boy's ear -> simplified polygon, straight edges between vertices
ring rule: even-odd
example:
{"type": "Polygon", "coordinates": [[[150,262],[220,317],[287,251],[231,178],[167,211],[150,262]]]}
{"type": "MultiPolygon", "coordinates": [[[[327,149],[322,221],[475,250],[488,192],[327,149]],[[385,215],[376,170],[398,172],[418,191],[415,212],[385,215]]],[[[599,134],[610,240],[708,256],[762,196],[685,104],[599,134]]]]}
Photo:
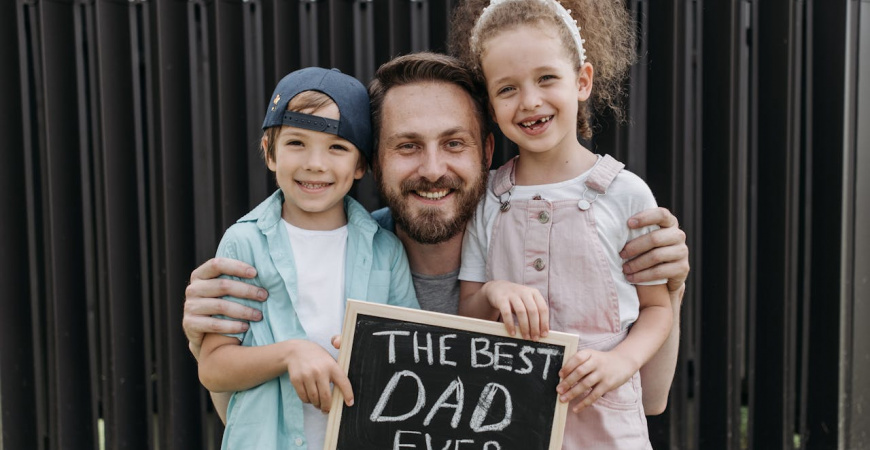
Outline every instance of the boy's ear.
{"type": "Polygon", "coordinates": [[[268,167],[272,172],[276,172],[275,162],[270,156],[267,150],[268,148],[268,137],[264,134],[261,140],[261,149],[262,151],[268,167]]]}
{"type": "Polygon", "coordinates": [[[577,79],[578,85],[578,101],[584,102],[588,100],[591,95],[592,85],[593,87],[594,71],[593,66],[587,62],[582,65],[578,71],[578,75],[577,79]]]}

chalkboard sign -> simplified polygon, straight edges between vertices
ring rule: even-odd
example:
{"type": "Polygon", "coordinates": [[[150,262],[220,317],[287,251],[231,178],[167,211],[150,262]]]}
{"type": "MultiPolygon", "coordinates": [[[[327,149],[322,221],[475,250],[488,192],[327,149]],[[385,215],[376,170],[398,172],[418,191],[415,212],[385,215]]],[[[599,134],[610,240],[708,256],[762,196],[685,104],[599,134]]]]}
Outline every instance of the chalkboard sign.
{"type": "Polygon", "coordinates": [[[577,336],[555,332],[538,342],[510,337],[501,323],[349,300],[343,330],[339,363],[349,376],[355,395],[355,406],[345,408],[341,392],[335,390],[324,450],[510,450],[561,449],[567,405],[557,401],[558,370],[577,349],[577,336]]]}

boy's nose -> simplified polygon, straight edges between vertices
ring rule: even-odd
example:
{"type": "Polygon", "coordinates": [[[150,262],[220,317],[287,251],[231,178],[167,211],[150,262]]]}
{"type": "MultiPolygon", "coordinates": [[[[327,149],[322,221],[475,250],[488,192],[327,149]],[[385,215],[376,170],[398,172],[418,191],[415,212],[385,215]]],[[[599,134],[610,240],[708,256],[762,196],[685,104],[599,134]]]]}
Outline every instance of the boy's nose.
{"type": "Polygon", "coordinates": [[[309,151],[305,163],[304,168],[309,171],[321,172],[326,170],[325,158],[322,151],[314,149],[316,150],[309,151]]]}

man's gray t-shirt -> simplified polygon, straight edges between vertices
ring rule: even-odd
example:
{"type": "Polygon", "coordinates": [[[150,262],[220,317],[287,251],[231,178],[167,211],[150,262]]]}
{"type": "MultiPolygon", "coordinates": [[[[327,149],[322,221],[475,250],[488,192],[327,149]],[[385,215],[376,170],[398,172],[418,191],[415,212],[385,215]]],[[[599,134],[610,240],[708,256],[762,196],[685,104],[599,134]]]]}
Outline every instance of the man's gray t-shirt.
{"type": "MultiPolygon", "coordinates": [[[[423,310],[452,314],[458,314],[459,284],[458,278],[459,268],[454,271],[446,274],[436,275],[425,275],[411,272],[413,282],[419,304],[423,310]]],[[[377,221],[382,228],[395,233],[395,224],[388,208],[382,208],[372,213],[372,217],[377,221]]]]}

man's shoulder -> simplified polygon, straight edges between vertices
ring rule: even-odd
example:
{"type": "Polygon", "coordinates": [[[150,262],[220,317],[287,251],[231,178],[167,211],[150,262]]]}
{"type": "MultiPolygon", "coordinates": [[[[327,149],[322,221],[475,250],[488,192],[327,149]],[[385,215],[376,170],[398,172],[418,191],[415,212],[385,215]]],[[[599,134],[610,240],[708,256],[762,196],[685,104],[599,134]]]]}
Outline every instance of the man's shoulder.
{"type": "Polygon", "coordinates": [[[394,233],[395,231],[395,223],[393,219],[389,207],[385,207],[374,211],[371,214],[372,218],[377,222],[380,227],[394,233]]]}

